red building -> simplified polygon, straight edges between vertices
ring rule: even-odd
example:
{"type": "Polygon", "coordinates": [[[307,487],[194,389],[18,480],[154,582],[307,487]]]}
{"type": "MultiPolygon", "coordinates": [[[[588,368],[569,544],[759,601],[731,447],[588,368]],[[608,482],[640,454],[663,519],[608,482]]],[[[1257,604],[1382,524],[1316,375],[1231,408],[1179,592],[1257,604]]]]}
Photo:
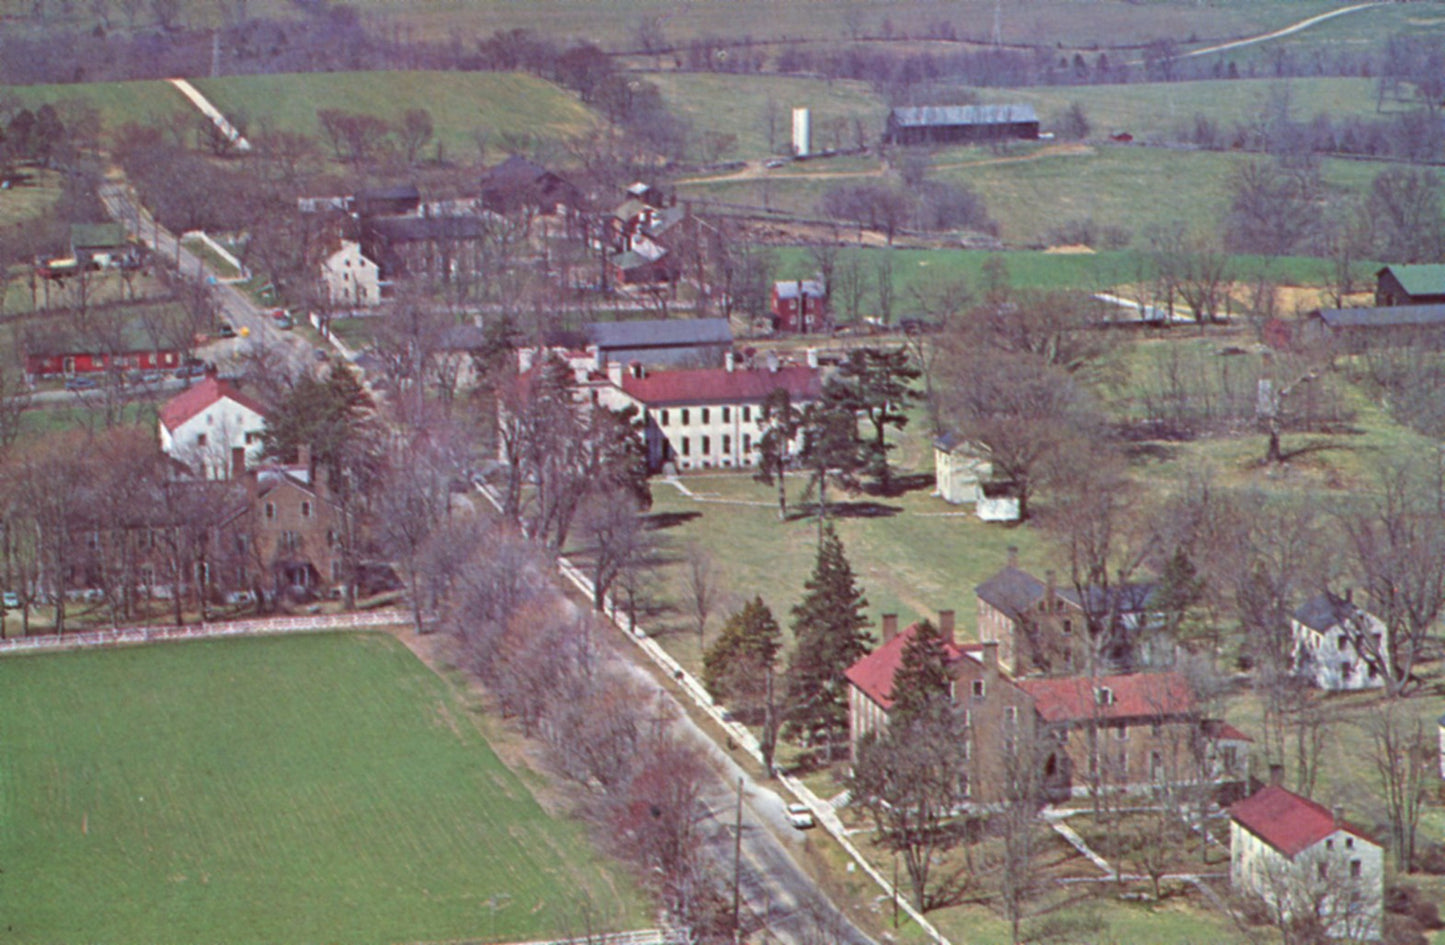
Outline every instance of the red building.
{"type": "Polygon", "coordinates": [[[113,337],[85,337],[68,331],[40,332],[24,340],[26,374],[33,378],[61,375],[68,376],[130,370],[150,371],[173,370],[181,366],[182,354],[171,342],[159,342],[138,324],[125,328],[113,337]]]}
{"type": "Polygon", "coordinates": [[[770,307],[774,330],[781,332],[805,333],[825,331],[831,328],[825,285],[819,280],[791,280],[774,282],[771,294],[770,307]]]}

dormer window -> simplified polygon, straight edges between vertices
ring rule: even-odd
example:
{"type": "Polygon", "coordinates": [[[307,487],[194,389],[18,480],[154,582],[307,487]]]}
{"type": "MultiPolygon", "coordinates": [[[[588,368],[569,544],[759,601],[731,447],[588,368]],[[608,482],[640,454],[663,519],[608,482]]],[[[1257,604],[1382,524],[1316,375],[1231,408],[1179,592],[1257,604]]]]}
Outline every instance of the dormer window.
{"type": "Polygon", "coordinates": [[[1101,706],[1112,706],[1115,702],[1115,695],[1109,687],[1100,687],[1095,690],[1096,705],[1101,706]]]}

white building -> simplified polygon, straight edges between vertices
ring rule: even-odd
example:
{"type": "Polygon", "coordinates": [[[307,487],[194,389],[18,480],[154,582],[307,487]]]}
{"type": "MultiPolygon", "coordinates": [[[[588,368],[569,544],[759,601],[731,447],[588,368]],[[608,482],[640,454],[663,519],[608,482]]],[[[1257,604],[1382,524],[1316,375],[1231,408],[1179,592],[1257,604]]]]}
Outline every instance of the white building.
{"type": "Polygon", "coordinates": [[[1296,674],[1307,679],[1318,688],[1334,691],[1359,690],[1384,686],[1388,655],[1388,629],[1383,621],[1354,604],[1349,594],[1342,598],[1326,592],[1310,599],[1298,608],[1291,619],[1293,644],[1292,663],[1296,674]]]}
{"type": "Polygon", "coordinates": [[[752,467],[758,463],[760,442],[765,429],[762,422],[762,405],[775,390],[787,389],[794,406],[798,408],[820,396],[823,376],[815,365],[742,367],[728,354],[724,368],[659,371],[653,372],[611,361],[607,366],[610,389],[604,396],[610,407],[637,406],[645,423],[648,469],[659,470],[669,463],[679,470],[752,467]]]}
{"type": "Polygon", "coordinates": [[[1020,516],[1018,492],[1010,483],[994,476],[992,463],[974,445],[951,434],[946,434],[934,440],[935,494],[951,504],[971,504],[982,521],[1017,522],[1020,516]]]}
{"type": "Polygon", "coordinates": [[[329,303],[333,306],[347,308],[377,306],[381,301],[380,271],[377,263],[363,255],[359,242],[343,241],[340,249],[328,256],[321,264],[321,278],[329,303]]]}
{"type": "Polygon", "coordinates": [[[159,412],[159,435],[162,452],[198,475],[215,480],[237,478],[248,468],[254,468],[261,456],[261,439],[266,417],[264,408],[257,402],[233,389],[230,384],[213,376],[207,376],[162,406],[159,412]]]}
{"type": "Polygon", "coordinates": [[[1310,923],[1328,938],[1353,941],[1380,940],[1382,933],[1383,899],[1383,854],[1381,846],[1362,830],[1346,821],[1338,808],[1332,811],[1274,783],[1228,808],[1231,820],[1231,886],[1237,891],[1254,896],[1264,902],[1276,922],[1310,923]]]}

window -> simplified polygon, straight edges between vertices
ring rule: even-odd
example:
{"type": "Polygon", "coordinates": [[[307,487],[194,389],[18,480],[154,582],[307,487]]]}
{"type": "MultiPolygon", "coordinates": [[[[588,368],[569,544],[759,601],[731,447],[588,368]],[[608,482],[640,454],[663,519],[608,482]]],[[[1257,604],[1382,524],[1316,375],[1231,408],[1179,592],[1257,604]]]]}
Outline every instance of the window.
{"type": "Polygon", "coordinates": [[[333,561],[331,565],[331,579],[332,583],[340,583],[342,576],[342,566],[340,561],[333,561]]]}
{"type": "Polygon", "coordinates": [[[1156,738],[1160,737],[1162,733],[1162,723],[1155,721],[1151,723],[1151,735],[1156,738]]]}
{"type": "Polygon", "coordinates": [[[701,454],[705,456],[710,455],[710,437],[705,435],[701,437],[700,450],[701,454]]]}
{"type": "Polygon", "coordinates": [[[264,516],[266,520],[270,521],[275,519],[276,509],[274,503],[268,501],[264,506],[264,516]]]}
{"type": "Polygon", "coordinates": [[[1109,706],[1114,704],[1114,695],[1109,687],[1099,687],[1096,691],[1096,704],[1100,706],[1109,706]]]}
{"type": "Polygon", "coordinates": [[[666,408],[660,411],[660,426],[667,426],[669,422],[669,412],[666,408]]]}
{"type": "Polygon", "coordinates": [[[1317,865],[1318,877],[1323,880],[1328,878],[1328,864],[1325,862],[1319,862],[1317,865]]]}
{"type": "Polygon", "coordinates": [[[298,547],[300,542],[299,533],[290,530],[281,532],[280,541],[281,548],[287,551],[295,551],[298,547]]]}
{"type": "Polygon", "coordinates": [[[1115,739],[1119,741],[1123,741],[1128,739],[1128,726],[1122,723],[1114,726],[1113,731],[1115,739]]]}
{"type": "Polygon", "coordinates": [[[974,698],[984,698],[986,693],[985,681],[981,679],[972,681],[972,694],[974,698]]]}
{"type": "Polygon", "coordinates": [[[1342,661],[1340,665],[1340,672],[1342,677],[1350,677],[1352,670],[1352,663],[1349,661],[1342,661]]]}
{"type": "Polygon", "coordinates": [[[1354,839],[1351,837],[1347,837],[1345,840],[1345,845],[1346,849],[1354,850],[1354,839]]]}
{"type": "Polygon", "coordinates": [[[750,406],[746,405],[742,407],[742,420],[745,422],[751,422],[751,410],[750,406]]]}
{"type": "Polygon", "coordinates": [[[1349,874],[1352,879],[1359,879],[1362,875],[1362,861],[1357,859],[1352,859],[1349,863],[1349,874]]]}
{"type": "Polygon", "coordinates": [[[248,548],[248,539],[246,535],[242,534],[236,536],[236,549],[239,554],[246,555],[248,548]]]}
{"type": "Polygon", "coordinates": [[[744,453],[751,453],[752,449],[751,438],[750,434],[745,433],[742,437],[742,448],[744,453]]]}
{"type": "Polygon", "coordinates": [[[709,408],[705,407],[701,409],[701,417],[700,422],[707,425],[710,421],[710,412],[709,408]]]}
{"type": "Polygon", "coordinates": [[[722,437],[722,452],[725,454],[730,454],[732,450],[731,443],[731,439],[730,435],[724,434],[722,437]]]}
{"type": "Polygon", "coordinates": [[[303,518],[310,518],[312,510],[311,501],[302,501],[300,508],[300,513],[303,518]]]}
{"type": "Polygon", "coordinates": [[[244,441],[246,445],[253,445],[260,442],[262,438],[262,433],[255,431],[246,432],[244,436],[244,441]]]}
{"type": "Polygon", "coordinates": [[[1065,619],[1062,624],[1062,633],[1065,635],[1072,635],[1072,621],[1069,619],[1065,619]]]}
{"type": "Polygon", "coordinates": [[[681,409],[680,423],[685,426],[689,424],[690,420],[690,411],[686,408],[681,409]]]}
{"type": "Polygon", "coordinates": [[[197,447],[207,447],[207,434],[201,433],[196,436],[196,443],[197,447]]]}
{"type": "Polygon", "coordinates": [[[681,437],[681,454],[684,456],[690,456],[690,438],[686,437],[681,437]]]}
{"type": "Polygon", "coordinates": [[[1326,840],[1325,845],[1326,851],[1333,851],[1334,847],[1334,841],[1332,838],[1326,840]]]}
{"type": "Polygon", "coordinates": [[[722,409],[722,420],[725,424],[731,422],[731,412],[730,407],[724,406],[722,409]]]}
{"type": "Polygon", "coordinates": [[[1157,780],[1161,778],[1163,774],[1163,757],[1161,751],[1155,750],[1150,752],[1150,768],[1151,778],[1157,780]]]}
{"type": "Polygon", "coordinates": [[[1016,706],[1007,706],[1004,711],[1004,718],[1007,723],[1014,724],[1018,722],[1018,710],[1016,706]]]}

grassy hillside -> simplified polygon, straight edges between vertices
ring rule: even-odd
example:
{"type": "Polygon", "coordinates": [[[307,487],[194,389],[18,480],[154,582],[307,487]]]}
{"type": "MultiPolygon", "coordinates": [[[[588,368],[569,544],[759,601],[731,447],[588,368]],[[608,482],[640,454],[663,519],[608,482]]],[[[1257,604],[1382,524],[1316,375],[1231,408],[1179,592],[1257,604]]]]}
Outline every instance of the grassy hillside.
{"type": "Polygon", "coordinates": [[[580,828],[548,817],[521,782],[489,749],[458,695],[388,636],[330,636],[229,641],[7,659],[0,663],[0,714],[7,720],[0,780],[0,830],[7,939],[22,942],[376,942],[542,938],[577,931],[586,902],[608,927],[645,925],[647,913],[631,886],[597,863],[580,828]]]}
{"type": "Polygon", "coordinates": [[[482,132],[494,148],[507,138],[553,142],[578,136],[592,127],[593,114],[563,89],[531,76],[509,73],[418,72],[367,72],[363,73],[321,73],[200,79],[193,83],[225,113],[247,115],[255,127],[269,127],[321,136],[316,110],[331,108],[369,113],[390,121],[399,120],[406,109],[425,106],[432,114],[438,140],[450,154],[475,153],[475,133],[482,132]]]}
{"type": "Polygon", "coordinates": [[[162,81],[134,81],[126,82],[0,87],[0,94],[16,98],[25,106],[36,108],[45,103],[58,104],[71,100],[86,104],[98,111],[103,131],[112,131],[129,122],[149,123],[179,111],[192,111],[192,107],[176,89],[162,81]]]}

